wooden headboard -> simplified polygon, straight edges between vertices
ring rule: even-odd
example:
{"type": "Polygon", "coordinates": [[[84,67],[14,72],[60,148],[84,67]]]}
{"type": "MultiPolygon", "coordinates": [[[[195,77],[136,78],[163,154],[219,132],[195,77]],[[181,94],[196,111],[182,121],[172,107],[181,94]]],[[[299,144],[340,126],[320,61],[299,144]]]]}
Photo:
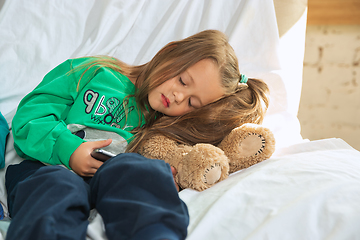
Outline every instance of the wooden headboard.
{"type": "Polygon", "coordinates": [[[308,0],[308,24],[313,25],[340,25],[342,24],[347,25],[360,24],[360,1],[358,0],[308,0]]]}

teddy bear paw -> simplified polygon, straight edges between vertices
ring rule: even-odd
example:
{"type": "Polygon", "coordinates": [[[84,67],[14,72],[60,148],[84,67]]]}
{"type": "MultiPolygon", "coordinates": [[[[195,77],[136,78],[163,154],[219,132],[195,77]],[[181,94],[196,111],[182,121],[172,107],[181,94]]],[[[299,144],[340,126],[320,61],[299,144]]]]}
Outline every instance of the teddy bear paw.
{"type": "Polygon", "coordinates": [[[181,188],[191,188],[200,191],[202,191],[212,186],[216,183],[225,179],[228,177],[229,165],[229,161],[227,157],[221,149],[212,145],[208,144],[196,144],[189,153],[184,156],[181,162],[180,167],[176,176],[176,181],[181,188]]]}
{"type": "Polygon", "coordinates": [[[265,147],[266,140],[265,139],[261,134],[255,133],[247,133],[243,138],[241,142],[240,140],[238,147],[239,151],[238,156],[241,157],[249,157],[256,156],[264,151],[265,147]]]}
{"type": "Polygon", "coordinates": [[[221,167],[219,163],[215,163],[215,164],[210,166],[209,168],[205,169],[205,171],[202,177],[202,181],[206,184],[212,185],[216,183],[220,179],[222,171],[221,172],[221,167]]]}
{"type": "Polygon", "coordinates": [[[241,169],[249,167],[253,165],[266,159],[270,158],[275,149],[275,140],[273,135],[271,131],[266,128],[256,124],[247,123],[233,130],[222,142],[219,146],[222,149],[229,159],[230,173],[237,171],[241,169]]]}

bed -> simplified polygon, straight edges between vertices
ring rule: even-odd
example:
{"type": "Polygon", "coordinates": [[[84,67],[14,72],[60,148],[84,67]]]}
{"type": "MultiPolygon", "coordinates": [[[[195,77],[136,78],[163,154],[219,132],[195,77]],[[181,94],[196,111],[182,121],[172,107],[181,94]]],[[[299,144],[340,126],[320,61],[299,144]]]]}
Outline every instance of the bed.
{"type": "MultiPolygon", "coordinates": [[[[0,0],[0,110],[11,128],[11,121],[19,101],[39,83],[47,72],[66,59],[90,55],[111,55],[131,64],[145,63],[164,45],[170,41],[183,38],[205,29],[217,29],[226,33],[238,56],[241,71],[249,76],[263,79],[268,83],[271,93],[271,102],[263,124],[272,130],[276,139],[276,151],[270,159],[233,174],[227,179],[202,192],[186,189],[179,193],[189,208],[190,220],[187,240],[248,239],[360,239],[360,153],[341,139],[336,138],[311,141],[302,138],[297,114],[300,100],[306,23],[306,0],[166,0],[139,0],[135,1],[121,0],[79,0],[75,1],[21,0],[0,0]]],[[[14,151],[11,133],[6,148],[6,166],[0,170],[0,201],[4,209],[5,217],[0,223],[0,239],[4,239],[10,220],[7,216],[6,191],[4,185],[4,174],[7,166],[23,160],[14,151]]],[[[101,217],[95,210],[91,215],[87,238],[97,240],[106,239],[101,217]]]]}

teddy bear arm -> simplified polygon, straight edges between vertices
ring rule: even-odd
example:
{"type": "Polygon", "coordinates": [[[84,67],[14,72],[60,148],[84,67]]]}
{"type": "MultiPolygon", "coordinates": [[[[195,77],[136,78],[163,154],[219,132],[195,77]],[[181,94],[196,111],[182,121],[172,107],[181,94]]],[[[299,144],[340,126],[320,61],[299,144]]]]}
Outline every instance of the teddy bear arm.
{"type": "Polygon", "coordinates": [[[182,160],[182,166],[181,171],[176,177],[178,184],[183,188],[191,188],[200,191],[204,190],[212,186],[216,183],[225,179],[228,177],[229,165],[228,159],[222,150],[212,145],[208,144],[196,144],[191,150],[188,154],[186,154],[182,160]]]}
{"type": "Polygon", "coordinates": [[[256,124],[247,123],[237,128],[233,129],[231,133],[226,137],[223,140],[219,145],[219,146],[225,153],[229,157],[230,173],[231,173],[241,169],[249,167],[253,165],[266,159],[270,158],[275,149],[275,140],[272,132],[268,129],[260,125],[256,124]]]}
{"type": "Polygon", "coordinates": [[[154,159],[158,159],[163,160],[168,163],[172,166],[179,172],[183,156],[188,153],[191,149],[191,147],[182,144],[178,144],[174,141],[162,135],[156,135],[145,142],[143,146],[140,149],[138,153],[148,158],[154,159]]]}

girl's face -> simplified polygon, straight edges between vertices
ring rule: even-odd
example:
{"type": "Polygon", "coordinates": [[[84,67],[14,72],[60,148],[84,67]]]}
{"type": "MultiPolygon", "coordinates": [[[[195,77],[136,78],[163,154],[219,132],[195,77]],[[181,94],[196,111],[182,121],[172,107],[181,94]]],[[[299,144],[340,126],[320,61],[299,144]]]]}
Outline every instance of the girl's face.
{"type": "Polygon", "coordinates": [[[225,92],[220,83],[220,74],[217,65],[210,59],[203,59],[198,62],[179,75],[173,78],[168,80],[157,87],[148,94],[148,99],[151,108],[168,116],[179,116],[201,107],[215,101],[223,96],[225,92]]]}

